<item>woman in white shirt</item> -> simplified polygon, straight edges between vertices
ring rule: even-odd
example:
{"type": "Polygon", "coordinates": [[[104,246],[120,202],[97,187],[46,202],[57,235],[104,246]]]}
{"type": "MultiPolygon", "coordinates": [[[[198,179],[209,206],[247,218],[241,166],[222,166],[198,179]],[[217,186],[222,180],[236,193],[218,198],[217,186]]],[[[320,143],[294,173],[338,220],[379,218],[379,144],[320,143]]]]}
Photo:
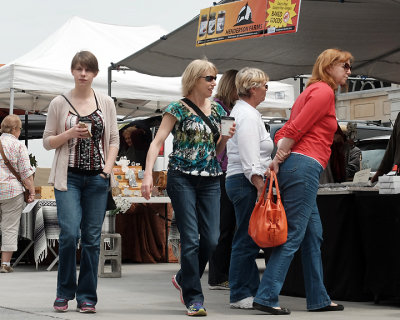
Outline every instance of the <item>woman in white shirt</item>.
{"type": "Polygon", "coordinates": [[[271,153],[273,149],[273,142],[265,127],[260,113],[255,109],[265,98],[268,87],[267,82],[269,78],[263,71],[255,68],[244,68],[238,72],[235,80],[239,98],[230,115],[235,118],[236,128],[236,134],[227,142],[227,151],[228,161],[226,185],[227,194],[234,205],[237,227],[233,242],[229,275],[230,293],[230,308],[252,309],[253,299],[257,291],[260,282],[258,269],[255,260],[260,249],[254,242],[248,234],[249,220],[257,198],[261,194],[264,184],[264,173],[269,170],[268,167],[271,161],[271,153]]]}

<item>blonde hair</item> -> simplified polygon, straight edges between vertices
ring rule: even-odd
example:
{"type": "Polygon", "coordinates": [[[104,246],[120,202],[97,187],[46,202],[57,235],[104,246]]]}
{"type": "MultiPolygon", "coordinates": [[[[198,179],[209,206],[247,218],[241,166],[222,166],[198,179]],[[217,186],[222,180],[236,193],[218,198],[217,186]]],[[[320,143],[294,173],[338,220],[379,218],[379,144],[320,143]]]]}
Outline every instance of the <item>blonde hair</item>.
{"type": "Polygon", "coordinates": [[[217,93],[216,92],[215,98],[219,99],[225,106],[225,107],[230,108],[232,107],[234,102],[238,99],[237,91],[235,83],[235,79],[238,72],[238,70],[231,69],[231,70],[226,71],[221,78],[221,79],[218,84],[217,93]]]}
{"type": "Polygon", "coordinates": [[[12,115],[7,115],[3,120],[1,124],[1,132],[4,133],[8,133],[10,134],[14,128],[15,129],[20,128],[22,125],[22,123],[19,117],[20,116],[18,116],[14,114],[10,114],[12,115]]]}
{"type": "Polygon", "coordinates": [[[237,91],[239,97],[250,97],[250,88],[261,87],[263,83],[269,81],[268,75],[263,71],[257,68],[245,67],[238,72],[236,76],[235,82],[237,91]]]}
{"type": "Polygon", "coordinates": [[[307,88],[310,85],[319,81],[322,81],[328,84],[333,90],[337,90],[337,84],[330,74],[328,73],[328,69],[334,64],[348,61],[352,62],[354,58],[350,52],[337,49],[327,49],[320,54],[317,59],[315,63],[312,71],[312,75],[307,84],[307,88]]]}
{"type": "Polygon", "coordinates": [[[186,68],[182,75],[181,84],[182,82],[182,93],[184,97],[188,96],[192,91],[195,85],[197,80],[202,77],[203,73],[211,69],[214,73],[214,76],[216,76],[218,72],[214,64],[210,62],[206,59],[196,59],[189,64],[186,68]]]}

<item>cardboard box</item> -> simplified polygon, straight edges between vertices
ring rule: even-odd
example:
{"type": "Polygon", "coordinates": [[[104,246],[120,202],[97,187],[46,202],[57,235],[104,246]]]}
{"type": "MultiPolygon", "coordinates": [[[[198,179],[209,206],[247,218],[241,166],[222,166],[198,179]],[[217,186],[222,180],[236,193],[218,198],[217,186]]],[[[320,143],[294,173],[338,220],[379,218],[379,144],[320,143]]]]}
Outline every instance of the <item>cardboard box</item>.
{"type": "Polygon", "coordinates": [[[54,190],[53,186],[36,186],[35,189],[35,199],[55,199],[54,190]]]}

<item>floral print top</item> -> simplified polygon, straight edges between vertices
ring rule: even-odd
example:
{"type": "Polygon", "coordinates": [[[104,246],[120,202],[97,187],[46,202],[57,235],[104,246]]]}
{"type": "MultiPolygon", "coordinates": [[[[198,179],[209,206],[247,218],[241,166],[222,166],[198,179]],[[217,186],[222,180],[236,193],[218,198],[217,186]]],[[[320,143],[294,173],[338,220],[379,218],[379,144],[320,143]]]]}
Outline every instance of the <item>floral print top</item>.
{"type": "MultiPolygon", "coordinates": [[[[223,173],[216,157],[216,141],[214,141],[213,134],[211,130],[201,117],[195,114],[179,100],[168,105],[165,112],[174,116],[177,120],[172,131],[174,137],[173,142],[173,150],[169,157],[169,170],[178,170],[187,174],[199,176],[217,176],[223,173]]],[[[221,116],[225,116],[227,114],[219,103],[211,101],[211,114],[209,118],[214,125],[220,131],[221,116]]]]}

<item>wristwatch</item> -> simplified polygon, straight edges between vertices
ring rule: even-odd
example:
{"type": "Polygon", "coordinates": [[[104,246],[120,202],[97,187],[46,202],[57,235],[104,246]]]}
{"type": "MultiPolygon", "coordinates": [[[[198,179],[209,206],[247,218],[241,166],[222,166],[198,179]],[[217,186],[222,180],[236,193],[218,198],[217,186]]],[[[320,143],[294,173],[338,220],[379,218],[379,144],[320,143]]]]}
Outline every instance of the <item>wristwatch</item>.
{"type": "Polygon", "coordinates": [[[103,174],[108,180],[110,178],[111,174],[110,173],[106,173],[103,171],[100,173],[103,174]]]}

